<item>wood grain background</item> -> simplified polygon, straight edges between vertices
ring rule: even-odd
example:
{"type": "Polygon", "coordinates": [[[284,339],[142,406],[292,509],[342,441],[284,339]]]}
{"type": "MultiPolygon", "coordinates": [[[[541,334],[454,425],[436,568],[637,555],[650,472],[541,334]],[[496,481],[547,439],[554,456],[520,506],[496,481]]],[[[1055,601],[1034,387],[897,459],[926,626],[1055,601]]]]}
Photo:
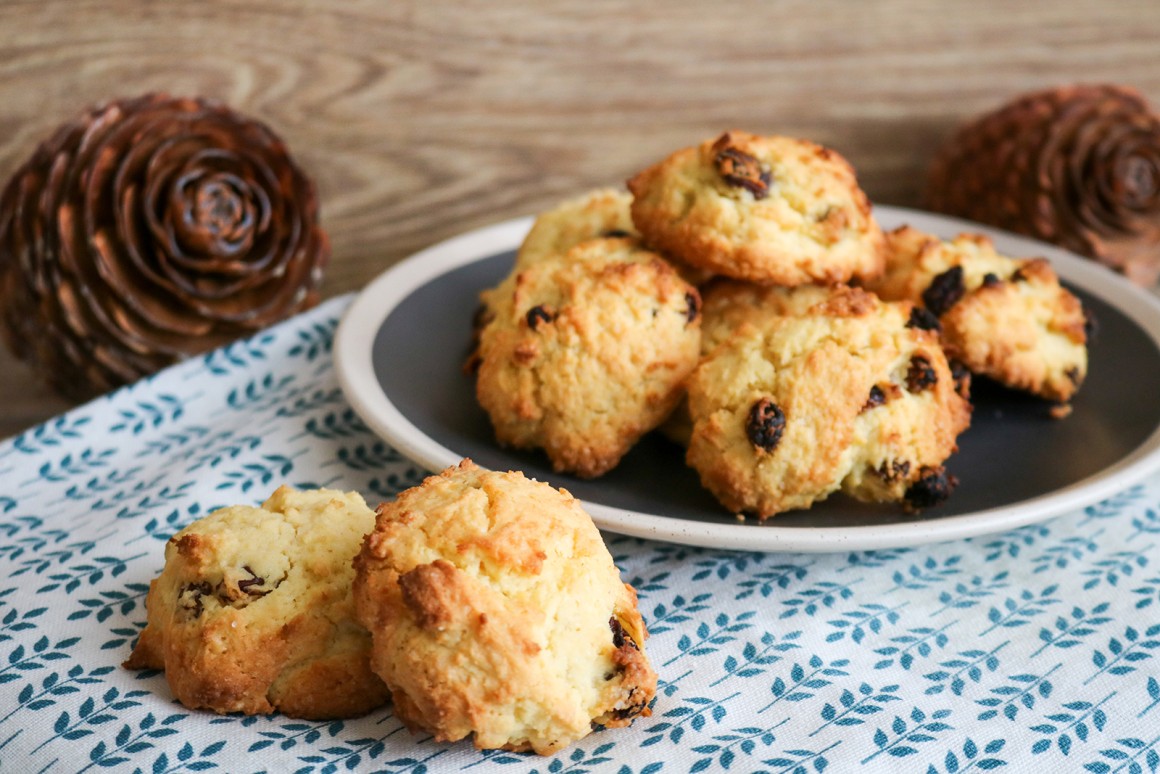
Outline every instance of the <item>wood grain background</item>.
{"type": "MultiPolygon", "coordinates": [[[[334,253],[324,289],[327,296],[356,290],[392,263],[429,244],[494,221],[534,212],[595,185],[614,184],[667,153],[730,127],[807,137],[836,148],[851,160],[873,201],[915,206],[931,154],[959,122],[1027,90],[1068,82],[1115,82],[1134,86],[1160,106],[1160,2],[1153,0],[974,1],[970,2],[803,0],[634,3],[593,0],[534,3],[509,0],[316,0],[171,2],[2,0],[0,4],[0,180],[5,180],[51,131],[93,102],[150,91],[212,96],[273,126],[317,184],[334,253]]],[[[13,434],[69,407],[46,391],[26,368],[0,352],[0,438],[13,434]]]]}

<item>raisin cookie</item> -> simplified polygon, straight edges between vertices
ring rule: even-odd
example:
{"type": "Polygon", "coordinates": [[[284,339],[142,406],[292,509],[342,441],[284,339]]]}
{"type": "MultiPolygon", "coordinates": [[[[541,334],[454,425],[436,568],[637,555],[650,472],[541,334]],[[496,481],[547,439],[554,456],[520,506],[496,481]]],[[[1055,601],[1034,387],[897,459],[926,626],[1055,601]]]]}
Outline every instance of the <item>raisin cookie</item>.
{"type": "Polygon", "coordinates": [[[905,225],[887,234],[888,269],[884,276],[869,286],[885,300],[907,300],[924,306],[941,326],[942,339],[948,355],[961,361],[973,373],[984,375],[1010,387],[1063,403],[1070,400],[1085,378],[1088,364],[1085,310],[1079,300],[1061,285],[1047,259],[1014,259],[996,253],[990,238],[966,233],[948,242],[905,225]]]}
{"type": "Polygon", "coordinates": [[[791,288],[759,285],[741,281],[717,278],[702,288],[702,354],[707,355],[747,324],[760,326],[765,319],[781,316],[800,316],[813,307],[828,300],[837,293],[843,292],[844,286],[828,286],[804,285],[791,288]]]}
{"type": "Polygon", "coordinates": [[[799,316],[775,316],[749,324],[706,357],[689,381],[689,411],[694,424],[686,458],[709,490],[729,509],[766,518],[787,510],[805,508],[839,490],[866,502],[899,502],[912,511],[941,503],[955,484],[942,465],[956,449],[956,437],[969,425],[970,405],[953,376],[934,332],[925,329],[910,304],[887,304],[863,290],[845,288],[799,316]]]}
{"type": "Polygon", "coordinates": [[[638,236],[630,215],[631,196],[628,192],[609,188],[601,188],[564,202],[551,210],[538,215],[517,252],[515,272],[526,268],[543,258],[564,253],[581,242],[600,237],[621,237],[638,236]]]}
{"type": "Polygon", "coordinates": [[[633,195],[632,218],[647,243],[689,265],[733,278],[775,285],[830,284],[874,277],[883,270],[882,233],[871,214],[870,202],[858,186],[852,168],[838,153],[808,141],[733,131],[695,147],[682,149],[627,181],[633,195]]]}
{"type": "MultiPolygon", "coordinates": [[[[830,298],[836,289],[824,286],[805,285],[792,288],[760,285],[718,277],[700,288],[702,295],[702,357],[706,356],[722,343],[742,329],[776,316],[803,314],[810,308],[830,298]]],[[[692,431],[692,423],[686,400],[682,400],[659,429],[667,439],[686,448],[692,431]]]]}
{"type": "Polygon", "coordinates": [[[587,735],[595,726],[627,726],[635,716],[648,715],[657,680],[644,651],[645,629],[632,587],[624,583],[595,526],[572,495],[514,472],[487,472],[466,460],[379,506],[376,525],[357,558],[354,592],[359,620],[373,633],[373,667],[390,688],[396,715],[413,731],[433,734],[438,741],[455,741],[471,736],[479,749],[501,748],[549,754],[587,735]]]}
{"type": "Polygon", "coordinates": [[[282,486],[260,507],[237,506],[220,509],[179,531],[166,545],[164,570],[151,584],[147,599],[147,625],[125,667],[162,669],[175,696],[186,707],[252,714],[280,713],[308,719],[346,718],[364,714],[388,700],[387,688],[370,667],[371,635],[356,622],[351,587],[354,577],[352,563],[364,536],[374,527],[374,514],[358,494],[327,490],[297,491],[282,486]]]}
{"type": "Polygon", "coordinates": [[[700,346],[700,298],[696,289],[680,278],[671,265],[632,238],[604,238],[581,243],[563,255],[545,258],[510,277],[489,295],[489,318],[480,335],[476,389],[479,402],[489,415],[499,443],[519,448],[543,448],[555,469],[593,478],[610,470],[642,435],[659,425],[681,398],[684,380],[698,362],[700,346]]]}

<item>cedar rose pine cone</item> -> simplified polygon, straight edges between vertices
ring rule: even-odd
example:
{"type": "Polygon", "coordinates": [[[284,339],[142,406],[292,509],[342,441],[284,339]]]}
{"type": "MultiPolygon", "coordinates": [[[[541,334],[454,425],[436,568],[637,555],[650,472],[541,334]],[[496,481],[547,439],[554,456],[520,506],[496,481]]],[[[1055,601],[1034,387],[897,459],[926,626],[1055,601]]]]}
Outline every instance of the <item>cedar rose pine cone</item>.
{"type": "Polygon", "coordinates": [[[186,356],[227,343],[317,303],[322,270],[329,256],[328,240],[319,226],[314,187],[290,158],[282,141],[265,126],[208,101],[151,95],[96,107],[74,122],[62,126],[14,175],[0,198],[0,327],[13,354],[31,363],[59,392],[80,400],[135,380],[186,356]]]}
{"type": "Polygon", "coordinates": [[[1027,95],[963,127],[938,155],[930,171],[927,207],[1042,239],[1096,259],[1148,287],[1160,278],[1160,120],[1138,92],[1117,85],[1067,86],[1027,95]]]}

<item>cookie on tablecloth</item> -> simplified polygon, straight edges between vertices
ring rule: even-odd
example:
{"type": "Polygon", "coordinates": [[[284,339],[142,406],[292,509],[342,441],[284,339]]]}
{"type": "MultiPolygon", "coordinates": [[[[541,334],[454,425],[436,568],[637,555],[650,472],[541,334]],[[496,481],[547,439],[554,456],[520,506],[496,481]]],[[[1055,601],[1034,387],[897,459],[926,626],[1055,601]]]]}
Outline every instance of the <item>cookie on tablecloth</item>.
{"type": "Polygon", "coordinates": [[[373,667],[391,689],[395,713],[411,730],[431,733],[440,741],[456,741],[471,735],[478,749],[501,748],[549,754],[587,735],[595,726],[623,726],[649,711],[657,680],[644,652],[645,628],[632,587],[624,583],[595,526],[573,496],[515,472],[487,472],[466,460],[379,506],[376,525],[356,561],[355,600],[360,621],[373,633],[373,667]]]}
{"type": "Polygon", "coordinates": [[[512,275],[488,295],[489,318],[480,335],[476,389],[479,402],[489,415],[499,443],[518,448],[543,448],[556,471],[572,472],[583,477],[596,477],[611,469],[642,435],[659,425],[681,398],[684,380],[699,360],[701,319],[699,294],[666,261],[631,237],[587,240],[560,256],[547,257],[512,275]]]}
{"type": "Polygon", "coordinates": [[[1069,401],[1083,382],[1088,366],[1085,310],[1078,298],[1061,286],[1047,259],[1014,259],[997,253],[989,237],[965,233],[948,242],[905,225],[887,234],[888,269],[883,277],[869,286],[886,300],[907,300],[924,306],[940,323],[943,343],[948,355],[962,362],[973,373],[984,375],[1010,387],[1063,403],[1069,401]]]}
{"type": "Polygon", "coordinates": [[[179,531],[166,545],[164,570],[151,584],[146,602],[148,621],[125,667],[163,669],[175,697],[188,707],[227,713],[267,714],[276,710],[290,716],[313,719],[346,718],[363,714],[387,701],[387,688],[370,668],[370,634],[355,621],[351,586],[354,576],[352,563],[364,536],[374,527],[374,514],[358,494],[326,490],[296,491],[284,485],[260,507],[236,506],[220,509],[179,531]]]}
{"type": "Polygon", "coordinates": [[[649,245],[694,267],[738,279],[775,285],[830,284],[874,277],[883,270],[882,233],[847,161],[834,151],[808,141],[778,136],[761,136],[733,130],[695,147],[682,149],[630,179],[633,221],[649,245]]]}
{"type": "Polygon", "coordinates": [[[897,502],[914,511],[943,501],[955,484],[942,465],[956,449],[956,437],[969,425],[970,405],[960,393],[935,333],[924,329],[908,304],[887,304],[863,290],[846,288],[799,316],[773,316],[756,325],[749,323],[708,355],[689,380],[689,411],[694,425],[686,457],[705,485],[727,508],[763,519],[787,510],[805,508],[839,490],[859,500],[897,502]]]}

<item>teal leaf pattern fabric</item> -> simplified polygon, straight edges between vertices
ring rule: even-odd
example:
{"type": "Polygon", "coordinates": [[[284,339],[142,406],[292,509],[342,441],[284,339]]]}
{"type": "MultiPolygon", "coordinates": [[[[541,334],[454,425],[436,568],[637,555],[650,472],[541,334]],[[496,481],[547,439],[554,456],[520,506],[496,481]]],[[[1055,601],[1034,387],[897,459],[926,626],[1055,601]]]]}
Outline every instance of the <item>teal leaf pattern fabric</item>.
{"type": "Polygon", "coordinates": [[[426,473],[371,433],[342,397],[330,359],[333,336],[348,296],[123,389],[0,443],[0,770],[28,772],[435,772],[439,771],[650,774],[719,771],[817,774],[850,771],[955,773],[991,769],[1154,773],[1160,770],[1160,475],[1082,510],[998,535],[922,547],[816,555],[731,552],[604,535],[625,578],[635,586],[652,635],[646,646],[661,679],[652,715],[625,729],[601,730],[550,758],[440,743],[406,730],[387,707],[352,721],[308,722],[280,716],[242,717],[188,711],[173,700],[162,674],[120,668],[144,624],[147,584],[161,569],[166,539],[219,506],[261,502],[278,484],[354,489],[376,503],[420,482],[426,473]]]}

